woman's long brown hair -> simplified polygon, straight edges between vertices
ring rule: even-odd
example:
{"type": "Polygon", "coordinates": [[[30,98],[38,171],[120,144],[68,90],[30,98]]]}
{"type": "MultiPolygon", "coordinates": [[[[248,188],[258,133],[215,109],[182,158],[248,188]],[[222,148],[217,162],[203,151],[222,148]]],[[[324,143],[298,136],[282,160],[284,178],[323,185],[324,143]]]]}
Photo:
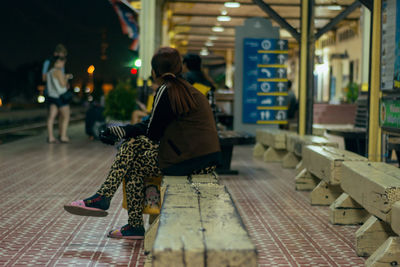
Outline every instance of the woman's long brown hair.
{"type": "Polygon", "coordinates": [[[193,87],[181,77],[182,67],[182,63],[181,58],[179,52],[175,49],[168,47],[162,47],[157,51],[153,57],[151,62],[152,68],[157,78],[160,78],[167,87],[169,98],[171,105],[172,110],[176,115],[180,115],[188,113],[197,107],[197,104],[194,98],[188,89],[188,88],[193,87]]]}

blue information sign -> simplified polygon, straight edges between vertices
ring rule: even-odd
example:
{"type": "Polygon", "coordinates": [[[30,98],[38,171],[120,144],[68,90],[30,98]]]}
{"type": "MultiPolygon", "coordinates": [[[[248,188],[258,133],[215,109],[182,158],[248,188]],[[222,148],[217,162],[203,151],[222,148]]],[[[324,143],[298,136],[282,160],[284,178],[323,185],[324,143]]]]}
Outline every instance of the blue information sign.
{"type": "Polygon", "coordinates": [[[268,124],[266,123],[281,124],[287,123],[287,107],[288,103],[287,98],[287,69],[286,64],[288,57],[288,41],[277,39],[266,39],[244,38],[243,83],[243,123],[268,124]]]}

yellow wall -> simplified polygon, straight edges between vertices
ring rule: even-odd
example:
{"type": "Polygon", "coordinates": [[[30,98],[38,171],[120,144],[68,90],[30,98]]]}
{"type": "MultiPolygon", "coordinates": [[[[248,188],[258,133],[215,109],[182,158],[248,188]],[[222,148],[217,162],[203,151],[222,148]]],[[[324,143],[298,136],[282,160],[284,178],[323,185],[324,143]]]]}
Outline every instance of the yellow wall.
{"type": "Polygon", "coordinates": [[[317,44],[316,55],[322,59],[322,64],[315,64],[315,73],[318,73],[319,80],[318,85],[315,89],[318,101],[325,102],[329,101],[329,87],[330,83],[329,78],[329,68],[332,67],[332,76],[336,77],[336,89],[335,100],[338,102],[343,99],[345,94],[343,89],[347,86],[350,80],[349,73],[350,75],[350,70],[349,65],[352,60],[354,63],[354,82],[361,84],[361,76],[362,68],[361,70],[362,58],[362,38],[358,21],[339,29],[338,30],[335,35],[333,33],[329,33],[321,37],[317,44]],[[350,28],[350,27],[355,30],[356,35],[350,39],[339,41],[339,34],[350,28]],[[335,45],[327,46],[323,48],[320,46],[322,41],[328,38],[329,35],[335,39],[335,45]],[[333,59],[330,57],[334,54],[345,54],[346,50],[349,58],[343,59],[333,59]]]}

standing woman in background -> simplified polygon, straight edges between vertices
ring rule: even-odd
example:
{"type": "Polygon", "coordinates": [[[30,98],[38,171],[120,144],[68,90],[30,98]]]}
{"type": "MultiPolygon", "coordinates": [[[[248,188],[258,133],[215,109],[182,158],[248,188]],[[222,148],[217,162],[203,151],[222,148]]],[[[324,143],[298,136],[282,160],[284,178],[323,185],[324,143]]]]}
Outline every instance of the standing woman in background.
{"type": "Polygon", "coordinates": [[[46,100],[49,106],[49,111],[47,123],[48,136],[47,143],[57,143],[56,139],[54,136],[53,127],[56,116],[60,112],[59,120],[60,140],[63,143],[68,143],[69,139],[67,135],[67,130],[69,122],[70,116],[70,112],[69,101],[64,100],[60,96],[67,92],[67,86],[68,80],[72,78],[72,74],[65,74],[64,71],[66,60],[66,56],[59,56],[54,58],[52,66],[50,70],[47,74],[47,80],[46,78],[47,86],[48,96],[46,100]]]}

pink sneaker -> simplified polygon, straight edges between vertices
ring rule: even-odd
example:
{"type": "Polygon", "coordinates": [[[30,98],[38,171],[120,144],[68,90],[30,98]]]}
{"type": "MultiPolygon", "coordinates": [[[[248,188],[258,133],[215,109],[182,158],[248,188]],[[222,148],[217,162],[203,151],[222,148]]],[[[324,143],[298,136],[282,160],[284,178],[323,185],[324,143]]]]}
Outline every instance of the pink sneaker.
{"type": "Polygon", "coordinates": [[[64,205],[64,209],[68,212],[75,215],[86,216],[100,217],[104,217],[108,215],[107,211],[101,209],[88,207],[86,206],[84,201],[82,200],[78,200],[66,205],[64,205]]]}

